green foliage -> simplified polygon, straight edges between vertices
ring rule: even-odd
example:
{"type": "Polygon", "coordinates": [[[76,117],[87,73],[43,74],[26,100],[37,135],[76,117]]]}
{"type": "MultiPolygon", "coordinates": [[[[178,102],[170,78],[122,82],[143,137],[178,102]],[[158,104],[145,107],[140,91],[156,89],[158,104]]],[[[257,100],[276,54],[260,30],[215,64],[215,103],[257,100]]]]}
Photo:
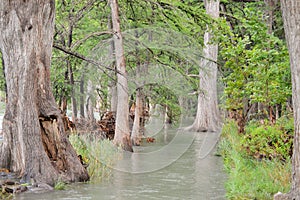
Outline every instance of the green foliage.
{"type": "Polygon", "coordinates": [[[113,165],[116,161],[121,155],[120,150],[113,145],[111,141],[104,139],[100,139],[91,135],[79,135],[73,134],[69,136],[70,142],[76,151],[78,155],[81,155],[84,162],[87,163],[88,167],[87,169],[90,176],[90,182],[98,182],[105,178],[109,178],[111,175],[111,170],[113,165]]]}
{"type": "Polygon", "coordinates": [[[244,137],[241,141],[241,145],[247,150],[247,154],[256,158],[263,159],[272,159],[276,158],[280,160],[286,160],[290,158],[292,154],[293,134],[294,133],[293,126],[293,119],[287,120],[289,119],[282,118],[274,125],[268,125],[267,123],[262,125],[258,123],[253,122],[249,124],[246,128],[244,137]]]}
{"type": "MultiPolygon", "coordinates": [[[[10,200],[14,199],[14,195],[13,194],[0,192],[0,199],[3,200],[10,200]]],[[[0,189],[2,189],[1,187],[0,189]]]]}
{"type": "Polygon", "coordinates": [[[232,8],[234,11],[234,17],[236,25],[231,28],[233,29],[226,28],[226,24],[222,25],[223,35],[218,34],[220,45],[220,61],[224,63],[223,72],[223,81],[225,85],[224,98],[226,99],[225,106],[228,109],[244,109],[245,102],[251,105],[255,103],[261,103],[267,106],[273,106],[277,104],[283,105],[291,95],[291,83],[288,51],[285,43],[276,35],[269,33],[266,21],[263,16],[265,11],[259,8],[265,5],[256,4],[246,4],[241,8],[232,8]]]}
{"type": "Polygon", "coordinates": [[[66,188],[66,183],[62,182],[63,181],[59,181],[55,183],[54,188],[56,190],[65,190],[66,188]]]}
{"type": "Polygon", "coordinates": [[[238,130],[236,122],[232,121],[227,121],[222,130],[222,137],[218,147],[219,152],[223,156],[225,169],[228,174],[228,179],[225,186],[227,192],[226,195],[228,199],[273,199],[273,195],[279,191],[283,192],[288,192],[290,187],[291,169],[291,161],[287,158],[285,162],[283,162],[277,159],[269,160],[258,160],[250,158],[241,143],[243,136],[238,134],[238,130]]]}
{"type": "Polygon", "coordinates": [[[155,105],[156,104],[163,105],[161,106],[167,107],[168,112],[167,113],[168,117],[171,119],[172,123],[178,121],[181,113],[181,109],[178,102],[178,96],[171,90],[167,87],[162,85],[156,85],[158,86],[151,87],[151,93],[150,95],[152,103],[151,101],[151,103],[155,105]]]}

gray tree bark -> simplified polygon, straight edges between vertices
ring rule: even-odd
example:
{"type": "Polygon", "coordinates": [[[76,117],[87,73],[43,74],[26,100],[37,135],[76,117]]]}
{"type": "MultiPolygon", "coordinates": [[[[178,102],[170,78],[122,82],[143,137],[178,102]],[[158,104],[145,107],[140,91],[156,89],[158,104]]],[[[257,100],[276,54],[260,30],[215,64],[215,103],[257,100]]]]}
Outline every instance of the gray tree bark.
{"type": "Polygon", "coordinates": [[[132,129],[131,138],[134,146],[135,145],[140,145],[141,135],[140,128],[141,130],[141,125],[140,121],[142,113],[142,105],[143,107],[142,100],[142,93],[141,88],[138,88],[136,92],[136,96],[135,109],[134,120],[132,129]]]}
{"type": "Polygon", "coordinates": [[[85,101],[84,100],[84,89],[85,81],[85,77],[84,72],[81,76],[80,83],[80,118],[83,119],[85,118],[84,105],[85,101]]]}
{"type": "Polygon", "coordinates": [[[89,179],[86,169],[83,167],[74,150],[66,137],[64,127],[64,119],[55,102],[50,85],[50,66],[53,40],[54,20],[55,9],[54,0],[29,0],[25,1],[0,1],[0,46],[5,64],[5,71],[7,87],[8,91],[5,115],[3,121],[3,130],[4,140],[0,148],[0,167],[7,168],[16,173],[26,181],[28,181],[32,178],[38,182],[42,182],[52,184],[59,180],[66,181],[84,181],[89,179]]]}
{"type": "MultiPolygon", "coordinates": [[[[110,101],[110,111],[115,112],[117,111],[117,90],[116,81],[114,80],[113,79],[116,78],[115,66],[115,62],[113,62],[114,52],[115,52],[114,41],[111,41],[110,46],[109,56],[111,61],[112,61],[111,66],[112,71],[110,72],[109,73],[112,79],[111,80],[109,80],[109,84],[108,89],[110,101]]],[[[112,28],[112,23],[111,16],[109,16],[108,19],[108,29],[111,30],[112,28]]]]}
{"type": "MultiPolygon", "coordinates": [[[[202,58],[201,63],[200,70],[199,72],[200,82],[199,86],[200,90],[198,97],[197,114],[194,122],[191,127],[187,128],[193,131],[216,131],[218,124],[220,119],[219,114],[217,98],[217,71],[218,71],[216,62],[218,53],[218,45],[214,44],[210,44],[212,35],[212,33],[207,30],[204,36],[203,60],[202,58]]],[[[215,18],[219,18],[219,0],[205,0],[206,13],[215,18]]]]}
{"type": "Polygon", "coordinates": [[[90,123],[95,122],[94,111],[93,98],[93,94],[94,90],[92,81],[90,80],[88,80],[87,85],[86,103],[86,107],[85,105],[86,111],[86,117],[90,123]]]}
{"type": "Polygon", "coordinates": [[[112,22],[114,35],[113,37],[115,50],[116,68],[118,72],[117,75],[117,102],[116,123],[114,139],[114,144],[122,146],[123,149],[129,151],[133,151],[132,147],[132,143],[130,137],[129,123],[129,119],[128,90],[128,84],[125,59],[123,44],[123,38],[121,32],[120,26],[120,22],[118,8],[118,4],[117,0],[111,0],[110,2],[112,17],[112,22]]]}
{"type": "Polygon", "coordinates": [[[290,57],[290,64],[292,79],[292,96],[294,116],[294,141],[293,145],[292,168],[292,180],[291,191],[287,194],[276,194],[274,199],[287,199],[300,200],[300,142],[300,109],[299,111],[300,105],[300,23],[300,1],[296,0],[281,0],[281,6],[282,10],[285,33],[286,38],[288,46],[290,57]]]}

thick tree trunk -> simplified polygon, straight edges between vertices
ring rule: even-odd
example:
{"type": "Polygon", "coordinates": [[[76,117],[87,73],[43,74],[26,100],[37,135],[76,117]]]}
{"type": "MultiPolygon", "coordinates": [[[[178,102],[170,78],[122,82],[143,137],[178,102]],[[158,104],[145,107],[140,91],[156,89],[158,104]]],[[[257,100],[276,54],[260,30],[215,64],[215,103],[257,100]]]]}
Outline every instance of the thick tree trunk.
{"type": "Polygon", "coordinates": [[[118,72],[117,77],[117,104],[116,123],[114,139],[115,144],[122,146],[124,150],[133,151],[130,137],[129,124],[129,118],[128,120],[129,115],[128,94],[128,84],[126,68],[124,52],[123,43],[123,38],[121,32],[120,26],[120,22],[118,10],[118,5],[117,0],[111,0],[110,3],[112,16],[112,20],[114,36],[113,37],[115,50],[116,66],[118,72]]]}
{"type": "MultiPolygon", "coordinates": [[[[142,132],[141,131],[142,129],[143,113],[144,112],[143,107],[144,102],[142,101],[144,100],[143,96],[143,88],[144,82],[145,81],[141,80],[141,76],[145,77],[145,69],[147,68],[147,64],[141,64],[139,53],[140,54],[138,47],[135,50],[136,64],[136,68],[135,72],[136,72],[135,76],[137,80],[135,84],[137,85],[136,93],[136,97],[134,115],[134,120],[132,128],[131,137],[131,138],[133,145],[140,145],[141,140],[142,136],[142,132]]],[[[135,31],[135,36],[138,41],[138,39],[139,35],[137,31],[135,31]]]]}
{"type": "Polygon", "coordinates": [[[75,152],[65,135],[64,124],[63,118],[56,104],[51,90],[50,81],[50,65],[53,39],[54,19],[55,8],[54,4],[54,0],[30,0],[26,1],[0,1],[0,13],[1,17],[0,24],[0,43],[5,63],[5,70],[8,92],[6,110],[3,122],[3,128],[4,140],[1,145],[0,154],[0,167],[7,168],[19,174],[26,182],[32,178],[39,182],[43,182],[53,184],[58,180],[67,181],[85,181],[89,178],[86,170],[82,165],[75,152]]]}
{"type": "MultiPolygon", "coordinates": [[[[200,82],[199,87],[201,91],[200,92],[198,97],[198,101],[197,112],[195,120],[191,127],[187,128],[193,131],[216,131],[218,125],[219,119],[219,115],[217,97],[217,64],[216,64],[218,52],[218,45],[214,44],[210,44],[212,35],[208,30],[204,36],[204,43],[203,54],[204,58],[201,60],[200,73],[199,71],[200,82]]],[[[206,13],[215,18],[219,18],[219,0],[205,0],[206,13]]]]}
{"type": "Polygon", "coordinates": [[[294,124],[295,128],[293,148],[292,165],[292,184],[290,193],[283,195],[275,195],[275,199],[291,199],[300,200],[300,140],[300,104],[300,28],[299,24],[300,18],[300,1],[296,0],[281,0],[282,11],[284,24],[285,34],[288,46],[290,57],[290,63],[292,79],[292,97],[294,116],[294,124]]]}

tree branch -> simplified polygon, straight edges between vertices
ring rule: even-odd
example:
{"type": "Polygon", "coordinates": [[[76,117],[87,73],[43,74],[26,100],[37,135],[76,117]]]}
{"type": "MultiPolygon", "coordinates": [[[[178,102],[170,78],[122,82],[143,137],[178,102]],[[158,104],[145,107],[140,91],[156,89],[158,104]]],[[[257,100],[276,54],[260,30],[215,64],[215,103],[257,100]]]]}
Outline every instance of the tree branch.
{"type": "Polygon", "coordinates": [[[85,41],[92,37],[103,36],[101,35],[109,34],[113,34],[113,32],[111,31],[105,31],[101,32],[95,32],[88,35],[82,39],[75,42],[71,47],[72,49],[77,47],[78,46],[82,45],[85,41]]]}
{"type": "Polygon", "coordinates": [[[109,67],[105,66],[97,61],[86,57],[83,55],[76,52],[72,52],[72,51],[67,49],[64,47],[57,45],[58,44],[53,44],[53,46],[54,48],[59,50],[69,55],[73,56],[77,58],[85,61],[91,64],[102,67],[103,68],[114,71],[116,70],[109,67]]]}
{"type": "Polygon", "coordinates": [[[96,2],[96,0],[92,0],[88,2],[87,1],[86,5],[84,5],[81,9],[77,11],[77,14],[73,17],[75,18],[73,22],[74,22],[74,23],[79,21],[83,18],[85,13],[84,12],[84,11],[89,10],[91,9],[96,2]]]}

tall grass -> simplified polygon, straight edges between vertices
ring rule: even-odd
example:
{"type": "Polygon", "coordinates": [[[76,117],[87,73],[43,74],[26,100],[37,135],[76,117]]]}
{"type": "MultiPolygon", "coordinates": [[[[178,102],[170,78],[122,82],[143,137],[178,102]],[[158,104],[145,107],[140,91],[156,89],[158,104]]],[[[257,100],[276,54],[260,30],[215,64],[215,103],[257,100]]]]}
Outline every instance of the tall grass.
{"type": "Polygon", "coordinates": [[[82,156],[84,162],[88,164],[87,170],[90,176],[90,182],[98,182],[104,179],[110,178],[112,171],[112,167],[115,163],[121,156],[121,150],[115,147],[112,142],[106,139],[102,139],[88,135],[84,135],[70,134],[69,139],[77,154],[82,156]]]}
{"type": "Polygon", "coordinates": [[[225,186],[227,192],[226,195],[228,199],[273,199],[273,195],[279,191],[284,192],[288,192],[290,187],[291,167],[291,161],[289,159],[284,162],[277,159],[269,160],[258,160],[248,156],[244,148],[242,147],[241,142],[243,136],[238,134],[238,129],[236,123],[233,121],[229,121],[223,126],[222,137],[218,147],[219,153],[223,156],[225,169],[228,174],[228,179],[225,186]]]}

